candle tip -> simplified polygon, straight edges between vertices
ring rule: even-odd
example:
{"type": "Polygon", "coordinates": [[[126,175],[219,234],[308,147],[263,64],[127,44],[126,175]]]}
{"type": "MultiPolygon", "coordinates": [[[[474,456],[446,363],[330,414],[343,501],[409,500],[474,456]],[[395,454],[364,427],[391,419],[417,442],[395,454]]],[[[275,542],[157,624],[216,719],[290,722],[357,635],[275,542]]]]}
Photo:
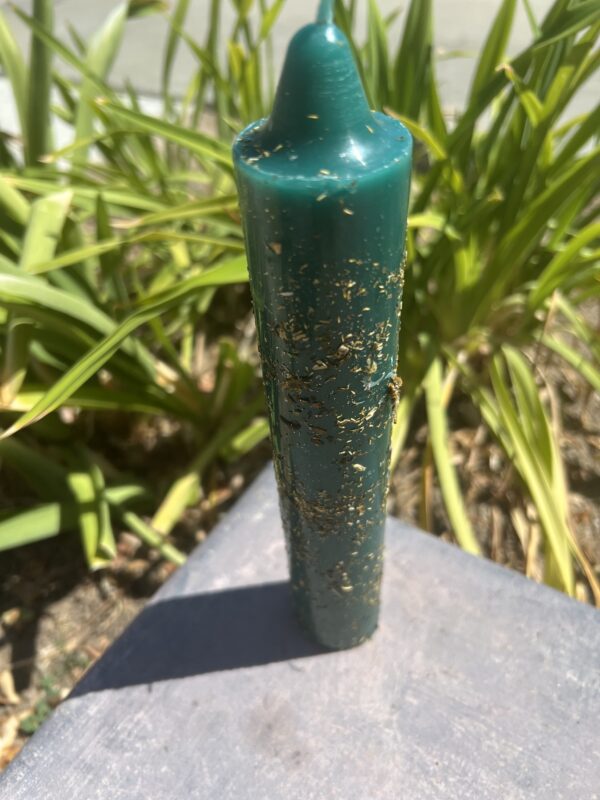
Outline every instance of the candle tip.
{"type": "Polygon", "coordinates": [[[332,24],[334,16],[333,6],[334,0],[320,0],[320,3],[317,15],[317,23],[326,24],[332,24]]]}

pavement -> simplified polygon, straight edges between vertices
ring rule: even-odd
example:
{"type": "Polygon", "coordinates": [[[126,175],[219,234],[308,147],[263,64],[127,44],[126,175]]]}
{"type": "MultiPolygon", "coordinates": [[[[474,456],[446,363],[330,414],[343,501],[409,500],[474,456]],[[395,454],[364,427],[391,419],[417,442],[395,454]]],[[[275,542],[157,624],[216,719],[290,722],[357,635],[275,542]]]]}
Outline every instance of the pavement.
{"type": "Polygon", "coordinates": [[[441,800],[600,800],[599,686],[600,616],[593,608],[393,519],[388,519],[380,625],[373,638],[355,649],[326,652],[306,638],[292,617],[285,550],[272,467],[268,467],[189,559],[164,586],[23,749],[0,780],[0,800],[257,800],[281,798],[288,800],[441,800]]]}
{"type": "MultiPolygon", "coordinates": [[[[460,109],[464,104],[477,54],[487,35],[501,0],[434,0],[434,33],[436,49],[439,55],[438,74],[443,105],[447,110],[460,109]]],[[[157,14],[130,21],[122,48],[111,75],[112,85],[119,86],[129,81],[148,98],[159,93],[163,49],[168,28],[162,16],[157,14]]],[[[120,0],[56,0],[56,32],[67,40],[69,23],[86,40],[93,34],[120,0]]],[[[318,2],[314,0],[309,3],[288,0],[274,28],[274,47],[276,70],[280,68],[288,41],[295,31],[313,18],[318,2]]],[[[187,33],[200,42],[204,42],[211,0],[191,0],[186,27],[187,33]]],[[[173,87],[178,94],[183,93],[197,63],[188,48],[181,47],[173,75],[173,87]]],[[[508,53],[515,54],[530,41],[531,34],[523,3],[519,1],[508,53]]],[[[594,106],[600,94],[600,75],[596,75],[584,88],[569,110],[570,114],[582,113],[594,106]]],[[[5,82],[0,79],[0,127],[10,130],[14,125],[14,113],[5,82]]],[[[6,14],[21,46],[26,51],[30,33],[10,10],[8,3],[3,1],[0,6],[6,14]]],[[[235,17],[233,0],[225,2],[222,29],[223,43],[235,17]]],[[[405,11],[409,0],[378,0],[385,15],[399,9],[405,11]]],[[[539,21],[551,5],[551,0],[529,0],[539,21]]],[[[404,23],[405,13],[401,13],[391,29],[396,41],[404,23]]],[[[14,4],[26,11],[31,10],[31,0],[15,0],[14,4]]],[[[358,4],[362,11],[359,28],[364,32],[366,0],[358,4]]]]}

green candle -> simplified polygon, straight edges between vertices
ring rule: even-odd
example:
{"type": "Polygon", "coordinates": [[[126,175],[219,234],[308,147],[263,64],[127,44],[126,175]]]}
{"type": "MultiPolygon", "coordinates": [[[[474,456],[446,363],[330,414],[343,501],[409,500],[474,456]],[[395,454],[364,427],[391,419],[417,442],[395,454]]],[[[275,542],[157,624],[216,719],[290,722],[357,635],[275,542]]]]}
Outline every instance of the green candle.
{"type": "Polygon", "coordinates": [[[294,605],[301,622],[320,644],[337,649],[355,646],[370,636],[377,627],[391,430],[397,394],[396,366],[411,158],[411,137],[401,123],[369,109],[347,39],[332,21],[331,3],[323,0],[316,22],[301,29],[290,42],[271,117],[247,126],[233,146],[272,437],[281,511],[288,549],[294,605]]]}

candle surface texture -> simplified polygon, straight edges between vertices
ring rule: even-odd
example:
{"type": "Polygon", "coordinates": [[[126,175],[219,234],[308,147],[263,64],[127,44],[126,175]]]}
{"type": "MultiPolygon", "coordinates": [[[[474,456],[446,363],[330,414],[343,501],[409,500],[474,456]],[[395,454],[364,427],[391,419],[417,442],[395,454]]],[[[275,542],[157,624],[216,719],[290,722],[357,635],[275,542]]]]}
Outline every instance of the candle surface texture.
{"type": "Polygon", "coordinates": [[[270,422],[282,518],[287,543],[294,605],[303,625],[321,644],[335,649],[357,645],[374,633],[378,618],[391,429],[399,387],[396,370],[412,142],[409,133],[399,122],[369,108],[347,38],[320,12],[317,23],[301,28],[289,45],[271,116],[247,126],[234,143],[234,157],[249,263],[250,280],[270,422]]]}

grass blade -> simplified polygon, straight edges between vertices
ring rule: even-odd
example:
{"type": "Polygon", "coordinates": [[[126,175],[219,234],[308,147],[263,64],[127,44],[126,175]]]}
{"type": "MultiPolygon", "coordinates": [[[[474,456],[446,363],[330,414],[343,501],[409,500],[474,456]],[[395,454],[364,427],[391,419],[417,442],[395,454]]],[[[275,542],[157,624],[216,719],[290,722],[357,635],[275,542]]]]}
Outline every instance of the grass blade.
{"type": "Polygon", "coordinates": [[[40,198],[32,204],[29,223],[26,230],[20,261],[20,267],[24,272],[33,271],[37,264],[50,260],[54,255],[72,202],[73,194],[70,190],[40,198]]]}
{"type": "Polygon", "coordinates": [[[189,7],[189,0],[179,0],[176,4],[170,21],[171,23],[168,34],[165,49],[161,79],[162,94],[166,112],[169,113],[172,108],[172,104],[170,92],[171,75],[181,36],[179,32],[185,24],[189,7]]]}
{"type": "Polygon", "coordinates": [[[429,435],[434,459],[447,512],[457,540],[462,548],[473,554],[480,555],[481,550],[468,518],[450,450],[447,421],[442,396],[442,365],[439,358],[435,358],[432,362],[424,382],[429,428],[429,435]]]}
{"type": "Polygon", "coordinates": [[[0,409],[9,407],[18,393],[25,379],[29,358],[29,349],[32,336],[32,330],[31,319],[11,314],[8,318],[6,328],[6,337],[0,386],[0,409]]]}
{"type": "MultiPolygon", "coordinates": [[[[126,228],[136,228],[162,224],[170,222],[190,220],[204,220],[225,212],[231,212],[238,207],[237,195],[225,195],[220,197],[212,197],[207,200],[197,200],[179,205],[163,211],[158,211],[116,224],[115,227],[126,228]]],[[[241,231],[239,224],[235,227],[241,231]]]]}
{"type": "Polygon", "coordinates": [[[1,10],[0,11],[0,61],[9,80],[19,119],[22,135],[26,135],[27,127],[27,69],[18,45],[11,31],[1,10]]]}
{"type": "MultiPolygon", "coordinates": [[[[32,37],[28,89],[27,125],[26,130],[26,149],[27,163],[31,165],[37,163],[41,157],[52,150],[51,139],[50,96],[52,81],[52,53],[46,42],[34,33],[32,37]]],[[[51,34],[53,27],[53,0],[34,0],[33,7],[33,17],[41,28],[51,34]]]]}
{"type": "Polygon", "coordinates": [[[467,104],[472,104],[480,91],[488,82],[493,75],[504,54],[511,31],[516,5],[516,0],[503,0],[487,38],[484,44],[475,70],[467,104]]]}
{"type": "Polygon", "coordinates": [[[85,558],[90,569],[94,570],[106,566],[108,559],[100,552],[99,543],[100,533],[99,510],[99,502],[94,483],[89,473],[85,471],[72,471],[68,477],[68,484],[77,504],[77,520],[80,531],[85,558]]]}
{"type": "Polygon", "coordinates": [[[390,475],[392,475],[399,461],[408,433],[411,419],[416,399],[415,395],[405,392],[401,397],[396,410],[396,418],[393,425],[392,434],[390,464],[390,475]]]}
{"type": "Polygon", "coordinates": [[[125,525],[148,546],[155,549],[165,558],[178,566],[183,565],[186,560],[186,556],[165,539],[160,533],[155,530],[139,516],[133,512],[122,509],[120,506],[111,504],[116,512],[123,525],[125,525]]]}
{"type": "Polygon", "coordinates": [[[408,129],[413,136],[424,144],[435,158],[442,161],[447,159],[448,155],[445,148],[441,142],[437,140],[434,134],[426,128],[407,116],[396,113],[390,109],[385,109],[389,114],[403,123],[408,129]]]}
{"type": "Polygon", "coordinates": [[[62,532],[70,530],[76,527],[78,518],[78,510],[75,503],[67,503],[53,502],[24,510],[16,509],[4,510],[0,519],[0,551],[7,550],[57,536],[62,532]]]}
{"type": "Polygon", "coordinates": [[[533,34],[536,38],[540,36],[541,30],[538,24],[531,4],[531,0],[523,0],[523,3],[530,27],[533,34]]]}
{"type": "MultiPolygon", "coordinates": [[[[83,77],[75,118],[75,141],[80,142],[92,136],[94,131],[94,110],[93,101],[96,94],[97,77],[105,81],[113,64],[121,44],[128,12],[128,3],[121,3],[111,12],[103,26],[95,33],[89,43],[85,57],[86,73],[94,74],[95,78],[83,77]]],[[[82,145],[73,152],[73,162],[82,166],[87,162],[88,147],[82,145]]]]}
{"type": "MultiPolygon", "coordinates": [[[[167,534],[180,518],[185,509],[192,503],[197,501],[201,495],[201,482],[204,471],[213,458],[225,448],[231,447],[232,442],[248,422],[262,407],[263,402],[262,396],[247,406],[229,422],[220,428],[207,444],[202,448],[200,453],[194,460],[185,474],[181,476],[173,483],[159,507],[152,521],[153,528],[167,534]]],[[[265,419],[261,427],[262,438],[268,434],[268,424],[265,419]]]]}
{"type": "Polygon", "coordinates": [[[422,105],[427,93],[430,54],[432,43],[432,0],[411,0],[401,42],[394,65],[394,72],[396,87],[394,99],[394,109],[399,113],[415,121],[419,120],[422,105]]]}
{"type": "Polygon", "coordinates": [[[275,0],[270,8],[263,14],[259,32],[259,41],[264,41],[270,34],[272,28],[279,16],[286,0],[275,0]]]}
{"type": "Polygon", "coordinates": [[[528,305],[532,312],[538,309],[565,280],[572,268],[572,264],[579,252],[590,243],[600,237],[600,222],[596,223],[591,223],[577,233],[565,247],[559,252],[554,257],[545,268],[528,297],[528,305]]]}
{"type": "Polygon", "coordinates": [[[489,264],[476,290],[479,299],[477,319],[495,298],[505,291],[517,272],[534,250],[552,218],[575,192],[581,192],[596,180],[597,171],[600,167],[600,149],[597,150],[578,160],[531,203],[514,226],[501,242],[489,264]]]}
{"type": "Polygon", "coordinates": [[[35,265],[29,272],[36,275],[43,274],[82,262],[89,258],[115,252],[130,246],[151,242],[188,242],[212,245],[217,247],[235,251],[244,251],[243,241],[233,239],[193,233],[179,233],[166,229],[146,232],[124,238],[114,238],[98,242],[70,251],[65,252],[56,258],[35,265]]]}
{"type": "Polygon", "coordinates": [[[375,100],[379,110],[390,102],[389,79],[388,69],[389,59],[386,26],[376,0],[368,0],[368,33],[367,50],[369,58],[369,76],[371,80],[371,95],[375,100]]]}
{"type": "Polygon", "coordinates": [[[18,191],[10,185],[4,176],[0,176],[0,210],[10,219],[23,226],[26,225],[30,214],[30,205],[21,192],[18,191]]]}
{"type": "Polygon", "coordinates": [[[235,435],[223,450],[224,457],[231,461],[235,461],[252,450],[269,436],[269,422],[264,418],[259,418],[250,423],[247,427],[235,435]]]}
{"type": "Polygon", "coordinates": [[[600,19],[600,9],[597,0],[586,0],[574,5],[564,11],[552,25],[542,25],[542,38],[534,46],[534,50],[544,48],[577,34],[584,29],[598,23],[600,19]]]}
{"type": "MultiPolygon", "coordinates": [[[[31,207],[30,217],[23,243],[19,266],[25,272],[41,259],[51,258],[54,253],[67,216],[72,197],[71,192],[67,191],[36,200],[31,207]]],[[[31,322],[25,318],[10,316],[8,325],[0,388],[0,402],[5,406],[10,404],[23,384],[26,374],[29,357],[29,348],[32,332],[31,322]]]]}
{"type": "MultiPolygon", "coordinates": [[[[519,471],[533,499],[559,571],[561,586],[571,596],[574,592],[574,577],[570,549],[571,534],[564,513],[566,502],[566,488],[557,481],[554,460],[549,460],[532,439],[527,437],[523,419],[517,412],[511,400],[499,356],[492,361],[490,372],[494,391],[497,400],[499,416],[508,442],[508,453],[512,451],[515,465],[519,471]]],[[[533,379],[522,362],[522,357],[511,348],[504,348],[504,353],[509,359],[513,384],[520,384],[521,391],[537,398],[535,404],[536,424],[545,431],[544,438],[552,442],[550,429],[545,412],[539,400],[533,379]]]]}
{"type": "MultiPolygon", "coordinates": [[[[174,413],[174,408],[163,398],[155,395],[138,385],[135,391],[104,387],[84,386],[74,393],[71,397],[64,401],[63,406],[68,408],[98,411],[119,411],[124,413],[148,415],[163,415],[167,413],[174,413]]],[[[38,385],[28,383],[19,392],[5,410],[13,412],[26,412],[33,408],[44,396],[45,390],[38,385]]],[[[178,413],[182,415],[182,410],[178,408],[178,413]]],[[[190,416],[190,421],[194,421],[194,416],[190,416]]]]}
{"type": "Polygon", "coordinates": [[[134,331],[166,310],[176,306],[202,288],[237,283],[247,280],[246,263],[244,258],[238,258],[221,264],[204,272],[200,275],[182,282],[177,287],[147,299],[139,310],[126,319],[107,337],[95,347],[69,370],[49,389],[44,398],[2,433],[0,438],[4,438],[39,420],[56,409],[78,389],[86,383],[119,349],[134,331]]]}
{"type": "Polygon", "coordinates": [[[205,158],[231,168],[231,157],[228,145],[202,133],[195,131],[136,112],[117,105],[109,101],[102,101],[100,106],[116,117],[133,125],[135,129],[157,136],[165,138],[189,150],[200,158],[205,158]]]}
{"type": "Polygon", "coordinates": [[[562,358],[582,375],[594,390],[600,394],[600,370],[580,352],[562,340],[555,336],[547,334],[541,340],[543,344],[562,358]]]}

